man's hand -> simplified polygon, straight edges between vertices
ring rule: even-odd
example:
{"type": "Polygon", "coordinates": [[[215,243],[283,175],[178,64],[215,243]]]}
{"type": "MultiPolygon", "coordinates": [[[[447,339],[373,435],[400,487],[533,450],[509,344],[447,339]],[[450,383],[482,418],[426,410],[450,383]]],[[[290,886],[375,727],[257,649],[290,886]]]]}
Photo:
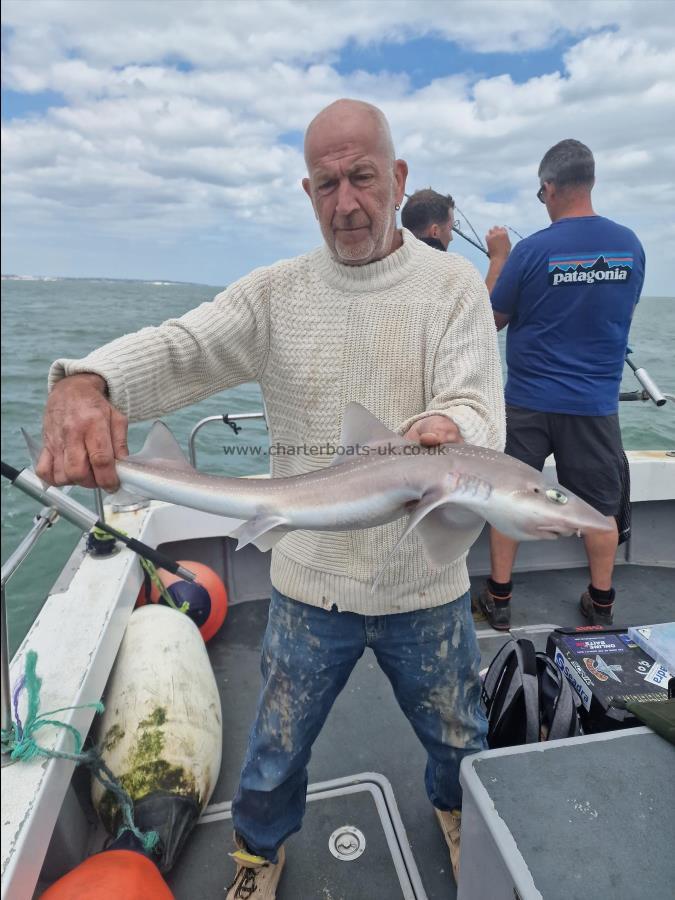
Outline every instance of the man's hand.
{"type": "Polygon", "coordinates": [[[511,244],[506,227],[494,226],[488,232],[486,236],[486,242],[488,250],[489,261],[489,265],[485,280],[486,286],[491,296],[495,285],[507,260],[511,250],[511,244]]]}
{"type": "Polygon", "coordinates": [[[46,482],[55,485],[77,484],[88,487],[100,487],[109,491],[118,490],[119,484],[115,468],[115,459],[127,457],[127,418],[110,404],[105,396],[106,382],[96,374],[78,374],[64,379],[57,383],[49,395],[43,422],[43,448],[35,473],[46,482]]]}
{"type": "Polygon", "coordinates": [[[487,233],[485,239],[490,260],[506,260],[510,253],[512,247],[507,228],[499,226],[493,226],[487,233]]]}
{"type": "Polygon", "coordinates": [[[460,430],[454,421],[446,416],[436,415],[431,415],[415,422],[403,437],[409,440],[414,441],[425,446],[435,446],[445,443],[464,443],[460,430]]]}

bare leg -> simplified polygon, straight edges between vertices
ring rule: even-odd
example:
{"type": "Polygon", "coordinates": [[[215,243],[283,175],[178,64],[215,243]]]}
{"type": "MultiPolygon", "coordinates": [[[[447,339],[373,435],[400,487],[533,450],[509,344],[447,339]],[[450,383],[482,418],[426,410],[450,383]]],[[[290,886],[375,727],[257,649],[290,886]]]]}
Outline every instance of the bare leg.
{"type": "Polygon", "coordinates": [[[491,579],[498,584],[504,584],[510,582],[513,567],[518,549],[518,542],[517,542],[491,527],[490,534],[491,579]]]}
{"type": "Polygon", "coordinates": [[[591,581],[592,586],[600,591],[609,591],[612,586],[612,577],[618,543],[618,530],[614,519],[614,528],[613,532],[604,532],[590,533],[584,536],[585,547],[590,569],[591,581]]]}

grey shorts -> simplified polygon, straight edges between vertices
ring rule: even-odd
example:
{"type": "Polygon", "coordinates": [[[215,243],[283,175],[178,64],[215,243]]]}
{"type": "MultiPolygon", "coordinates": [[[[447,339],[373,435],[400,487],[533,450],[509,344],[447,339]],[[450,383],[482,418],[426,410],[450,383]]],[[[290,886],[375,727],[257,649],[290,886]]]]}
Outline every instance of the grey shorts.
{"type": "Polygon", "coordinates": [[[554,454],[559,483],[579,496],[604,515],[617,516],[621,508],[622,491],[623,450],[618,415],[594,416],[548,413],[507,405],[507,435],[505,452],[541,471],[548,455],[554,454]]]}

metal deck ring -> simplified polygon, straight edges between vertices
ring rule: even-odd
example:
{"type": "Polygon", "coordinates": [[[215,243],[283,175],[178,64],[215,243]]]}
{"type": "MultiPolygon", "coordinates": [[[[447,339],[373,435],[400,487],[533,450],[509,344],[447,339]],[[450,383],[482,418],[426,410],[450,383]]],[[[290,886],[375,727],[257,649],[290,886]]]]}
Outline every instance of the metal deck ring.
{"type": "Polygon", "coordinates": [[[336,858],[342,861],[352,861],[360,857],[365,850],[366,844],[366,840],[364,834],[358,829],[352,826],[344,826],[335,830],[331,835],[329,839],[329,848],[332,855],[336,858]]]}

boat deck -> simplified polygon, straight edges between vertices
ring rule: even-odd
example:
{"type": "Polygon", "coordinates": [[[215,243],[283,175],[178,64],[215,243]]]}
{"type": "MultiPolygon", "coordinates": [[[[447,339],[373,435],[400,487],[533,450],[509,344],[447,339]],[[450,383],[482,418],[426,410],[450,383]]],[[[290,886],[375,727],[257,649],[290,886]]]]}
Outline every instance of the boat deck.
{"type": "MultiPolygon", "coordinates": [[[[456,896],[447,850],[424,790],[425,753],[397,705],[387,679],[379,669],[372,651],[365,651],[317,740],[309,768],[310,796],[303,830],[288,841],[286,866],[277,896],[282,900],[390,900],[396,897],[447,900],[456,896]],[[345,825],[359,829],[365,837],[365,851],[351,861],[334,858],[328,846],[332,833],[345,825]]],[[[208,646],[222,701],[224,732],[222,771],[209,807],[168,880],[178,900],[219,897],[233,874],[233,865],[227,854],[232,849],[229,802],[235,790],[259,691],[259,651],[266,622],[268,599],[252,599],[232,606],[222,631],[208,646]]],[[[587,583],[586,569],[518,573],[514,576],[513,633],[532,638],[537,649],[543,649],[552,626],[584,624],[576,604],[587,583]]],[[[640,624],[672,620],[675,585],[674,568],[623,565],[615,573],[617,623],[640,624]]],[[[484,667],[509,635],[499,634],[480,622],[477,627],[484,667]]],[[[474,589],[483,580],[474,578],[474,589]]]]}

